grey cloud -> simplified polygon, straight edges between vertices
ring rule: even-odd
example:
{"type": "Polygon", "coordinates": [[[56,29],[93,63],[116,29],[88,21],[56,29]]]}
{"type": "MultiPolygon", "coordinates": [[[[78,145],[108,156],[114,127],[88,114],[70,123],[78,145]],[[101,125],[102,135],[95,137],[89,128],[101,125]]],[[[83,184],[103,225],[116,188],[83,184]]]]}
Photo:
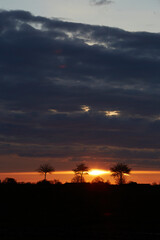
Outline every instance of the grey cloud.
{"type": "Polygon", "coordinates": [[[90,0],[91,3],[95,5],[103,5],[112,3],[114,1],[108,0],[90,0]]]}

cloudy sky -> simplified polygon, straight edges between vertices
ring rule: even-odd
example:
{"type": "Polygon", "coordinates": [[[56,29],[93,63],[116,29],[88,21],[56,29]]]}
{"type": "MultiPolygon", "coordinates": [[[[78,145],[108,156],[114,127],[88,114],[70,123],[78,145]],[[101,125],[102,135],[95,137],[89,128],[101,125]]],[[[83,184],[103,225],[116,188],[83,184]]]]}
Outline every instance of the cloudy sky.
{"type": "Polygon", "coordinates": [[[92,168],[108,168],[117,161],[127,162],[133,169],[160,169],[160,36],[159,32],[160,26],[159,18],[160,0],[105,0],[31,0],[0,0],[1,5],[0,18],[0,136],[0,171],[34,171],[42,162],[50,162],[58,170],[71,170],[77,163],[84,162],[92,168]]]}

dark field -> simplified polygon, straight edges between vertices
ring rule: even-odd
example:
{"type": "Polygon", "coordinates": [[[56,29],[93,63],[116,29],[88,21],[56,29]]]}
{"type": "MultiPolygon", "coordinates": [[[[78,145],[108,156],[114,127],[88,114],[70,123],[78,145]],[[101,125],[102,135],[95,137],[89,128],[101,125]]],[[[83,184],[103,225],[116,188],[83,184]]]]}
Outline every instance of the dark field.
{"type": "Polygon", "coordinates": [[[113,240],[160,240],[160,186],[141,185],[131,184],[121,186],[117,186],[104,184],[66,184],[62,185],[56,184],[41,184],[37,185],[25,184],[0,184],[0,206],[1,210],[0,227],[0,239],[44,239],[46,240],[51,239],[90,240],[95,239],[99,240],[104,239],[113,240]]]}

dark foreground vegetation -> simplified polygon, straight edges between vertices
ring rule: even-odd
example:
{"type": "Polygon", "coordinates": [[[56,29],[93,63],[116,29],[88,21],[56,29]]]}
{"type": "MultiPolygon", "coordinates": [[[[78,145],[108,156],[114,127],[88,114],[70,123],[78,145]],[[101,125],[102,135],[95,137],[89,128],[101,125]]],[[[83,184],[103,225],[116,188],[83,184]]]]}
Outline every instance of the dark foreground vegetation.
{"type": "Polygon", "coordinates": [[[156,240],[160,239],[160,185],[155,186],[134,184],[128,184],[119,186],[102,183],[96,184],[90,184],[86,183],[80,184],[75,184],[71,183],[65,184],[50,184],[46,181],[45,183],[33,184],[18,184],[14,183],[0,184],[0,210],[1,214],[0,221],[0,239],[25,239],[49,239],[92,240],[96,239],[99,240],[103,239],[114,240],[156,240]]]}

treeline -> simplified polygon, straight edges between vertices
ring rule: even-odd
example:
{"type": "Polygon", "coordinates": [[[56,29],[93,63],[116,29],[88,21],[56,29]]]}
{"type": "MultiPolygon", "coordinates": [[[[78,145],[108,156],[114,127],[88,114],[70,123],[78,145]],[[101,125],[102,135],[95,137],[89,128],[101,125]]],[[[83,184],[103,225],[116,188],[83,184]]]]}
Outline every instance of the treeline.
{"type": "MultiPolygon", "coordinates": [[[[116,183],[120,185],[126,183],[126,175],[129,175],[131,170],[131,168],[129,168],[127,164],[123,163],[116,163],[110,168],[111,176],[115,178],[116,183]]],[[[76,168],[72,169],[75,175],[72,179],[71,182],[74,183],[84,183],[85,181],[84,175],[89,173],[90,170],[88,166],[87,166],[83,163],[79,163],[81,164],[77,164],[76,168]]],[[[46,182],[47,178],[47,174],[55,171],[55,168],[49,164],[47,163],[43,164],[41,164],[37,171],[43,174],[44,174],[44,179],[46,182]]],[[[99,177],[97,177],[97,178],[92,181],[94,182],[104,182],[103,178],[99,177]]]]}
{"type": "Polygon", "coordinates": [[[0,209],[1,213],[0,224],[0,236],[2,240],[4,238],[1,236],[2,230],[7,229],[6,236],[10,239],[15,239],[20,236],[24,239],[37,239],[44,236],[47,240],[49,236],[56,240],[61,239],[112,239],[133,239],[125,237],[124,234],[128,234],[141,231],[159,231],[160,221],[159,222],[160,208],[160,185],[156,186],[136,184],[112,185],[105,183],[78,183],[52,184],[47,181],[36,184],[0,184],[0,209]],[[15,238],[7,236],[11,231],[15,238]],[[118,238],[116,234],[121,234],[118,238]]]}
{"type": "MultiPolygon", "coordinates": [[[[5,179],[1,181],[0,179],[0,184],[41,184],[45,185],[54,184],[59,184],[57,185],[68,183],[68,182],[63,183],[58,179],[48,180],[44,179],[40,181],[36,182],[38,183],[24,182],[16,182],[18,181],[14,178],[6,177],[5,179]]],[[[105,181],[104,180],[102,177],[98,176],[94,178],[93,178],[91,182],[86,182],[92,184],[105,184],[109,185],[111,184],[109,180],[105,181]]],[[[74,183],[79,184],[82,182],[76,181],[75,182],[75,177],[73,177],[70,182],[70,183],[74,183]]],[[[132,184],[136,184],[137,183],[131,182],[128,183],[132,184]]],[[[84,180],[82,183],[82,184],[86,183],[84,180]]]]}

